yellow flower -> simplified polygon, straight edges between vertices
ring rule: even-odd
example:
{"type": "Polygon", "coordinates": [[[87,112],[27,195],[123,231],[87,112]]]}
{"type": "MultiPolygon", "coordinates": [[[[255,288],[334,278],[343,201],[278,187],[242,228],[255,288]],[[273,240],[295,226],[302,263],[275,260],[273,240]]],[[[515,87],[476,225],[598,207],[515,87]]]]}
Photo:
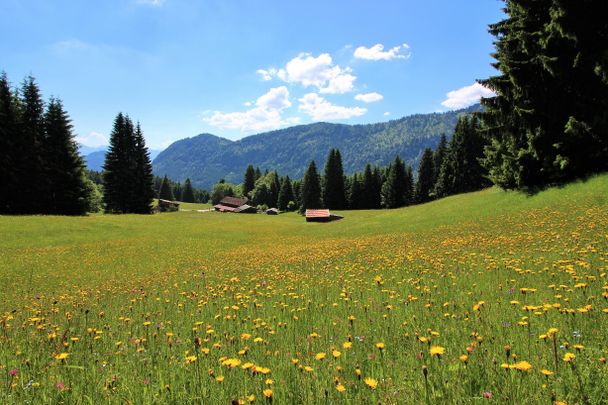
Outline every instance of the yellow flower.
{"type": "Polygon", "coordinates": [[[352,342],[348,342],[348,341],[342,344],[343,349],[347,350],[348,349],[352,348],[352,342]]]}
{"type": "Polygon", "coordinates": [[[186,363],[189,364],[193,363],[197,360],[197,356],[191,355],[192,356],[187,356],[186,359],[186,363]]]}
{"type": "Polygon", "coordinates": [[[549,376],[553,375],[554,373],[551,371],[546,369],[542,369],[541,372],[544,375],[548,377],[549,376]]]}
{"type": "Polygon", "coordinates": [[[341,356],[341,352],[340,352],[337,350],[333,350],[332,352],[332,356],[335,358],[339,358],[341,356]]]}
{"type": "Polygon", "coordinates": [[[221,375],[219,376],[218,376],[214,379],[218,382],[223,382],[225,377],[221,375]]]}
{"type": "Polygon", "coordinates": [[[270,389],[268,388],[263,390],[263,395],[267,398],[271,398],[273,395],[273,391],[270,389]]]}
{"type": "Polygon", "coordinates": [[[564,356],[563,359],[563,361],[568,362],[572,362],[576,357],[574,353],[567,352],[564,356]]]}
{"type": "Polygon", "coordinates": [[[251,338],[251,334],[247,333],[242,333],[241,335],[241,339],[244,340],[249,340],[251,338]]]}
{"type": "Polygon", "coordinates": [[[305,371],[309,372],[313,372],[314,370],[313,368],[309,366],[305,366],[304,369],[305,371]]]}
{"type": "Polygon", "coordinates": [[[576,344],[572,347],[578,351],[582,350],[583,348],[584,350],[584,345],[578,344],[576,344]]]}
{"type": "Polygon", "coordinates": [[[376,388],[378,384],[377,380],[373,378],[367,377],[369,378],[365,378],[364,383],[372,389],[376,389],[376,388]]]}
{"type": "Polygon", "coordinates": [[[341,393],[345,391],[346,391],[346,389],[343,384],[339,384],[336,386],[336,390],[341,393]]]}
{"type": "Polygon", "coordinates": [[[556,328],[550,328],[547,333],[547,335],[552,336],[558,332],[558,329],[556,328]]]}
{"type": "Polygon", "coordinates": [[[385,343],[381,342],[377,342],[375,346],[380,350],[383,350],[385,347],[385,343]]]}
{"type": "Polygon", "coordinates": [[[271,385],[275,382],[271,379],[269,378],[265,380],[265,384],[267,385],[271,385]]]}
{"type": "Polygon", "coordinates": [[[525,361],[521,361],[513,365],[513,368],[517,369],[517,370],[526,372],[530,370],[533,367],[529,362],[525,361]]]}
{"type": "Polygon", "coordinates": [[[322,352],[318,353],[317,353],[315,357],[317,361],[318,359],[319,361],[325,359],[326,355],[326,353],[322,352]]]}
{"type": "Polygon", "coordinates": [[[429,350],[430,353],[433,357],[433,355],[440,356],[444,354],[445,354],[445,348],[444,348],[440,346],[431,346],[431,347],[429,350]]]}
{"type": "Polygon", "coordinates": [[[69,353],[64,352],[55,356],[55,359],[58,360],[64,360],[68,358],[69,357],[69,353]]]}
{"type": "Polygon", "coordinates": [[[468,357],[469,359],[468,355],[464,354],[466,355],[462,355],[459,357],[460,361],[466,364],[468,361],[468,357]]]}

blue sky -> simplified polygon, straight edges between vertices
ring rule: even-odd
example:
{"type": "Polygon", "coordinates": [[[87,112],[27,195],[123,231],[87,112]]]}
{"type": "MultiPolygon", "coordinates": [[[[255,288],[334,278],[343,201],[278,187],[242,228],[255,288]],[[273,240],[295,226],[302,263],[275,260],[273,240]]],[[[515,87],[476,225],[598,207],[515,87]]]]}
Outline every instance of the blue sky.
{"type": "Polygon", "coordinates": [[[160,150],[173,141],[207,132],[235,140],[259,132],[318,121],[356,124],[384,121],[416,113],[444,111],[469,105],[490,92],[474,82],[495,73],[490,65],[493,46],[486,25],[502,19],[502,0],[438,0],[420,1],[398,0],[306,0],[107,0],[103,1],[31,0],[1,0],[0,67],[16,86],[30,73],[36,78],[46,99],[51,95],[61,98],[72,119],[77,140],[92,147],[106,143],[115,115],[121,111],[140,121],[150,147],[160,150]]]}

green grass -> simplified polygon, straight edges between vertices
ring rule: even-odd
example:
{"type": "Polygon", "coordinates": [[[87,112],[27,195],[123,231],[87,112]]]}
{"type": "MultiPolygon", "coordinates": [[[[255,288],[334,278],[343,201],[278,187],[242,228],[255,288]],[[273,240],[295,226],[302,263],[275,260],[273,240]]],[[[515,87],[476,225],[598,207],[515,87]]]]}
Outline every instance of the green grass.
{"type": "Polygon", "coordinates": [[[608,340],[608,174],[531,196],[491,189],[397,210],[345,211],[343,220],[324,224],[306,223],[302,217],[292,213],[275,216],[186,211],[145,216],[33,217],[0,217],[0,403],[229,403],[233,400],[268,402],[263,391],[271,389],[274,403],[551,403],[553,398],[571,403],[606,403],[608,340]],[[442,347],[446,353],[436,357],[429,352],[432,346],[442,347]],[[501,365],[522,367],[528,361],[531,370],[505,369],[501,365]],[[367,377],[378,383],[374,389],[364,382],[367,377]],[[566,352],[576,356],[572,362],[563,361],[566,352]],[[555,374],[543,376],[542,368],[555,374]],[[546,335],[551,327],[559,332],[546,335]]]}

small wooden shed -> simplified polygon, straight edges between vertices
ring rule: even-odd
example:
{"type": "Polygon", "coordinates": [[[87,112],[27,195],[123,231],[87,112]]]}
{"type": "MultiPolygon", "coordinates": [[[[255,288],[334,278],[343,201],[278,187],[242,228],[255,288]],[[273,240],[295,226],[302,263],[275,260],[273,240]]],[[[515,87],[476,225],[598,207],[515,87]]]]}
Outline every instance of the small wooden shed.
{"type": "Polygon", "coordinates": [[[329,209],[307,209],[305,213],[306,221],[309,222],[328,222],[341,219],[344,217],[336,214],[331,214],[329,209]]]}

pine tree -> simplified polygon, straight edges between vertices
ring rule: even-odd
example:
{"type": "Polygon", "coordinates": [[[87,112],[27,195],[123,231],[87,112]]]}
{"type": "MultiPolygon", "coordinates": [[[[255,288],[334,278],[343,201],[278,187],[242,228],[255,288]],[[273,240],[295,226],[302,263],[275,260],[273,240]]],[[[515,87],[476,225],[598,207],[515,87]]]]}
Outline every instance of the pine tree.
{"type": "Polygon", "coordinates": [[[608,20],[605,16],[605,2],[601,0],[588,0],[583,2],[506,0],[506,19],[490,26],[490,31],[496,38],[495,66],[501,73],[480,82],[497,93],[496,97],[481,100],[486,112],[481,114],[486,132],[492,143],[486,149],[484,163],[493,182],[504,188],[532,188],[560,182],[599,171],[608,170],[608,121],[608,52],[608,20]]]}
{"type": "Polygon", "coordinates": [[[50,187],[44,172],[44,144],[45,140],[44,119],[44,103],[41,97],[39,89],[33,77],[29,76],[23,82],[21,91],[20,134],[22,142],[19,159],[20,185],[20,193],[19,204],[23,213],[43,213],[48,211],[50,187]]]}
{"type": "Polygon", "coordinates": [[[261,172],[259,167],[256,167],[255,172],[255,181],[259,180],[262,176],[261,172]]]}
{"type": "Polygon", "coordinates": [[[408,189],[405,163],[403,162],[398,155],[389,167],[388,176],[381,189],[382,205],[387,208],[395,208],[405,206],[408,202],[408,189]]]}
{"type": "Polygon", "coordinates": [[[165,175],[161,184],[159,195],[159,199],[173,201],[175,200],[172,188],[170,184],[170,182],[167,176],[165,175]]]}
{"type": "Polygon", "coordinates": [[[278,203],[280,188],[281,187],[278,175],[276,171],[273,171],[268,174],[269,178],[268,199],[267,203],[268,207],[277,207],[278,203]]]}
{"type": "Polygon", "coordinates": [[[346,200],[344,182],[344,174],[341,156],[339,150],[335,149],[331,149],[328,156],[325,167],[323,198],[325,206],[331,209],[344,209],[346,206],[346,200]]]}
{"type": "Polygon", "coordinates": [[[287,211],[290,200],[295,202],[295,197],[291,181],[289,177],[290,176],[286,176],[281,183],[281,186],[279,194],[278,203],[278,209],[282,211],[287,211]]]}
{"type": "Polygon", "coordinates": [[[19,125],[19,101],[12,91],[6,73],[3,72],[0,76],[0,174],[1,181],[0,188],[4,197],[0,199],[0,213],[6,214],[17,213],[21,212],[21,180],[24,176],[23,171],[25,163],[22,159],[22,152],[23,145],[19,125]]]}
{"type": "Polygon", "coordinates": [[[414,188],[413,168],[409,165],[405,167],[405,183],[403,188],[404,196],[404,205],[409,205],[413,204],[414,188]]]}
{"type": "Polygon", "coordinates": [[[130,135],[129,130],[128,119],[120,112],[115,119],[110,137],[110,143],[108,151],[105,157],[104,168],[104,200],[106,213],[128,213],[131,202],[132,190],[131,171],[134,165],[131,165],[130,135]]]}
{"type": "Polygon", "coordinates": [[[133,213],[147,214],[152,212],[152,206],[155,195],[154,188],[154,176],[152,170],[152,166],[148,149],[146,146],[144,137],[139,123],[138,122],[134,133],[135,149],[134,154],[135,166],[134,187],[135,191],[133,198],[134,203],[132,209],[133,213]]]}
{"type": "Polygon", "coordinates": [[[323,208],[321,196],[321,189],[320,180],[314,160],[312,160],[304,176],[301,187],[301,199],[300,212],[303,212],[307,209],[314,209],[323,208]]]}
{"type": "Polygon", "coordinates": [[[430,148],[426,148],[423,153],[419,166],[418,174],[418,178],[415,189],[415,201],[418,203],[422,203],[432,200],[431,194],[433,190],[435,178],[433,152],[430,148]]]}
{"type": "Polygon", "coordinates": [[[194,203],[195,201],[194,192],[191,183],[191,179],[187,178],[184,184],[183,192],[182,193],[181,197],[181,201],[188,203],[194,203]]]}
{"type": "Polygon", "coordinates": [[[438,178],[440,169],[446,156],[448,144],[447,143],[446,135],[442,132],[439,143],[433,155],[434,171],[434,176],[433,183],[435,184],[438,178]]]}
{"type": "Polygon", "coordinates": [[[378,178],[374,175],[370,164],[367,164],[364,170],[361,188],[360,208],[365,209],[373,209],[378,208],[379,193],[378,186],[378,178]]]}
{"type": "Polygon", "coordinates": [[[44,118],[45,134],[44,148],[45,174],[45,182],[48,188],[46,212],[62,215],[82,215],[86,213],[89,207],[89,191],[86,181],[84,162],[78,152],[72,131],[72,126],[60,100],[50,99],[44,118]]]}
{"type": "Polygon", "coordinates": [[[357,173],[355,173],[352,177],[351,183],[351,187],[349,191],[349,209],[361,209],[361,197],[362,199],[361,192],[362,186],[357,173]]]}
{"type": "Polygon", "coordinates": [[[249,165],[246,170],[244,177],[243,184],[243,195],[247,196],[251,191],[255,188],[256,174],[254,167],[251,165],[249,165]]]}

